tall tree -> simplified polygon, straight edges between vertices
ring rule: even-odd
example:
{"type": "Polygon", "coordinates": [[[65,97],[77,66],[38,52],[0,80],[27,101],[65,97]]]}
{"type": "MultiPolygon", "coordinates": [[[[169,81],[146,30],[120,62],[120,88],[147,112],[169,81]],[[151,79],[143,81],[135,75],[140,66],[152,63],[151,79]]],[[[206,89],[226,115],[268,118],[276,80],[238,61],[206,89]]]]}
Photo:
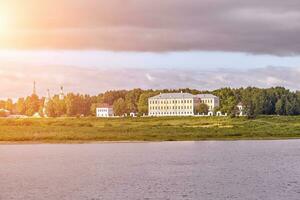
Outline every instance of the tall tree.
{"type": "Polygon", "coordinates": [[[127,113],[127,110],[126,103],[123,98],[119,98],[118,100],[114,102],[113,106],[114,114],[118,116],[125,115],[123,114],[127,113]]]}
{"type": "Polygon", "coordinates": [[[156,92],[150,91],[146,91],[144,92],[140,95],[139,100],[137,104],[138,110],[139,113],[143,115],[143,114],[147,114],[148,112],[148,100],[149,98],[158,94],[160,93],[156,92]]]}
{"type": "Polygon", "coordinates": [[[204,104],[205,103],[201,103],[197,105],[196,108],[196,113],[205,114],[207,114],[209,112],[209,108],[208,105],[204,104]]]}
{"type": "Polygon", "coordinates": [[[25,102],[26,108],[26,115],[31,116],[32,116],[36,113],[39,112],[41,104],[40,100],[39,102],[39,97],[36,95],[34,94],[26,98],[25,102]]]}
{"type": "Polygon", "coordinates": [[[25,100],[24,98],[19,98],[16,105],[16,109],[18,114],[24,115],[26,113],[26,109],[25,100]]]}
{"type": "Polygon", "coordinates": [[[134,89],[130,91],[125,95],[125,100],[128,112],[138,112],[138,106],[137,104],[141,94],[142,94],[142,90],[140,89],[134,89]]]}
{"type": "Polygon", "coordinates": [[[279,99],[276,103],[275,106],[275,110],[276,114],[280,115],[284,115],[285,114],[285,110],[284,107],[285,109],[285,104],[283,99],[279,99]]]}
{"type": "Polygon", "coordinates": [[[12,99],[8,99],[6,102],[5,107],[5,109],[11,112],[13,111],[13,107],[14,107],[12,99]]]}

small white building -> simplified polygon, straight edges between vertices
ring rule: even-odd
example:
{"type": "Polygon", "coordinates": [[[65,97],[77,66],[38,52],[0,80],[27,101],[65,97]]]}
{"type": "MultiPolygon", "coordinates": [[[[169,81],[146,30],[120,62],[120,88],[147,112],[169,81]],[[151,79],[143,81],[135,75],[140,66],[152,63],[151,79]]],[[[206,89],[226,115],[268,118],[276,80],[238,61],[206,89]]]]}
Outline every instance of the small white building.
{"type": "Polygon", "coordinates": [[[104,106],[100,106],[96,108],[96,117],[100,118],[103,117],[112,117],[114,116],[113,107],[108,105],[102,105],[104,106]]]}
{"type": "Polygon", "coordinates": [[[244,106],[241,102],[237,104],[238,111],[238,115],[240,116],[244,116],[245,115],[244,110],[244,106]]]}
{"type": "Polygon", "coordinates": [[[1,112],[0,117],[7,117],[11,114],[9,110],[4,109],[0,109],[0,114],[1,112]]]}

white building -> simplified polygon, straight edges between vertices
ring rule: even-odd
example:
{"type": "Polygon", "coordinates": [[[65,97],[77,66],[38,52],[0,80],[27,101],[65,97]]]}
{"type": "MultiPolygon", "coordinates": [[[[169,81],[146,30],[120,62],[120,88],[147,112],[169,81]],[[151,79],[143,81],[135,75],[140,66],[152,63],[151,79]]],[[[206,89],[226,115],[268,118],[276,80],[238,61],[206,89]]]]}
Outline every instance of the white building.
{"type": "Polygon", "coordinates": [[[213,95],[209,94],[193,95],[188,93],[184,93],[180,92],[182,93],[163,93],[155,96],[148,99],[148,115],[151,116],[192,116],[196,114],[195,111],[196,106],[200,103],[204,103],[208,105],[210,111],[213,111],[215,107],[219,107],[219,98],[213,95]]]}
{"type": "Polygon", "coordinates": [[[60,88],[59,98],[60,100],[64,100],[65,97],[63,87],[62,85],[60,88]]]}
{"type": "Polygon", "coordinates": [[[213,112],[215,108],[220,106],[220,102],[219,97],[216,96],[211,94],[199,94],[195,96],[201,101],[199,102],[206,104],[208,107],[210,109],[208,110],[213,112]]]}
{"type": "Polygon", "coordinates": [[[196,102],[197,104],[197,99],[194,95],[187,93],[165,93],[152,97],[148,98],[148,104],[149,108],[148,113],[149,116],[190,116],[194,115],[194,110],[196,102]]]}
{"type": "Polygon", "coordinates": [[[240,116],[244,116],[245,115],[244,110],[244,106],[241,102],[237,104],[238,112],[237,114],[240,116]]]}
{"type": "Polygon", "coordinates": [[[96,108],[96,117],[100,118],[101,117],[113,117],[114,115],[113,109],[112,106],[106,105],[102,105],[104,106],[100,106],[96,108]]]}

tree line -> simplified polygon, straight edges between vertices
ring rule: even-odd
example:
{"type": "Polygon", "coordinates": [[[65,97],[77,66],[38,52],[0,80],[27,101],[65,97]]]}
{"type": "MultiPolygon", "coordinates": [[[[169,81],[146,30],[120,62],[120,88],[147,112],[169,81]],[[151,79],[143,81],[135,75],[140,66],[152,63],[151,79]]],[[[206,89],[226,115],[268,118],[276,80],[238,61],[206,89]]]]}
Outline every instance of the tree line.
{"type": "MultiPolygon", "coordinates": [[[[112,105],[116,115],[130,114],[128,113],[133,112],[143,115],[148,113],[148,98],[160,93],[171,92],[185,92],[193,94],[210,93],[220,97],[220,107],[215,110],[223,113],[227,113],[233,117],[237,112],[237,104],[242,103],[244,107],[244,112],[250,117],[254,117],[257,115],[300,115],[300,91],[291,91],[283,87],[274,87],[265,89],[253,87],[249,87],[245,88],[223,88],[212,91],[202,91],[188,88],[175,90],[163,89],[165,90],[144,90],[140,89],[108,91],[95,96],[70,93],[66,95],[64,99],[60,100],[58,95],[52,97],[48,103],[44,111],[44,104],[45,98],[32,95],[25,98],[19,98],[15,103],[10,99],[0,101],[0,108],[8,110],[13,114],[32,116],[36,113],[38,113],[42,116],[45,114],[50,117],[59,117],[64,116],[68,117],[81,116],[94,116],[95,114],[96,107],[102,104],[112,105]]],[[[206,110],[205,106],[199,104],[199,109],[206,110]]]]}

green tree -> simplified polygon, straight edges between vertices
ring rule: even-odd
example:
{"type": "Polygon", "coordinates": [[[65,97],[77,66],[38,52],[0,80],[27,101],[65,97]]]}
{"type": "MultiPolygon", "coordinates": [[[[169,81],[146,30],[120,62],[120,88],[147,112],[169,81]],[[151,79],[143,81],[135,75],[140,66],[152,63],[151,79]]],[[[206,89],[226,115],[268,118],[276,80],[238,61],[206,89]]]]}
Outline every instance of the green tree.
{"type": "Polygon", "coordinates": [[[92,116],[96,116],[97,103],[93,103],[90,108],[90,115],[92,116]]]}
{"type": "Polygon", "coordinates": [[[19,98],[16,105],[16,109],[18,114],[24,115],[26,111],[26,107],[24,98],[19,98]]]}
{"type": "Polygon", "coordinates": [[[78,107],[76,99],[76,96],[72,93],[71,93],[67,95],[65,99],[66,108],[66,112],[67,116],[72,117],[72,116],[76,116],[77,112],[77,107],[78,107]]]}
{"type": "Polygon", "coordinates": [[[137,106],[141,93],[142,95],[142,90],[140,89],[134,89],[130,91],[125,95],[125,101],[128,113],[129,112],[138,112],[138,104],[137,106]]]}
{"type": "Polygon", "coordinates": [[[52,100],[54,112],[55,117],[60,117],[66,114],[66,106],[65,101],[60,99],[58,95],[57,95],[55,96],[54,96],[52,100]]]}
{"type": "Polygon", "coordinates": [[[158,94],[159,94],[159,93],[151,91],[146,91],[148,92],[145,92],[140,95],[138,103],[137,102],[138,111],[141,115],[143,114],[147,114],[148,112],[148,100],[149,98],[158,94]]]}
{"type": "Polygon", "coordinates": [[[12,99],[8,99],[6,102],[5,107],[5,109],[11,112],[13,111],[14,104],[13,103],[12,99]]]}
{"type": "Polygon", "coordinates": [[[2,100],[0,100],[0,109],[5,109],[5,107],[6,101],[2,100]]]}
{"type": "Polygon", "coordinates": [[[207,114],[209,112],[209,108],[206,104],[202,103],[199,103],[196,107],[196,113],[205,114],[207,114]]]}
{"type": "Polygon", "coordinates": [[[114,114],[118,116],[121,116],[125,114],[126,112],[127,114],[127,110],[126,103],[123,98],[119,98],[118,100],[114,102],[113,106],[114,114]]]}
{"type": "Polygon", "coordinates": [[[276,114],[280,115],[284,115],[285,113],[285,108],[284,110],[285,105],[283,99],[280,99],[276,102],[275,109],[276,114]]]}
{"type": "Polygon", "coordinates": [[[26,110],[25,114],[29,116],[32,116],[39,111],[41,104],[37,95],[33,94],[33,95],[26,98],[25,102],[26,110]]]}
{"type": "Polygon", "coordinates": [[[46,115],[49,117],[57,117],[56,114],[55,107],[54,103],[52,99],[51,98],[47,104],[46,109],[46,115]]]}

